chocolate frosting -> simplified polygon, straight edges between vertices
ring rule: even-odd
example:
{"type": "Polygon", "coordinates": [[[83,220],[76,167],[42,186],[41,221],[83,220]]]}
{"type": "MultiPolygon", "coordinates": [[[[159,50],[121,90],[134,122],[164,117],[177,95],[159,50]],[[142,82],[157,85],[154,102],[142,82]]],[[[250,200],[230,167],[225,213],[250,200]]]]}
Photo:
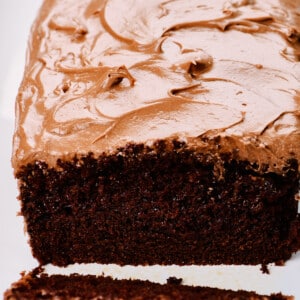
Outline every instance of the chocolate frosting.
{"type": "Polygon", "coordinates": [[[92,152],[99,154],[116,152],[118,148],[132,142],[151,144],[158,139],[179,139],[187,142],[189,146],[204,151],[234,152],[238,159],[246,159],[258,165],[269,164],[269,171],[282,171],[288,158],[300,159],[300,2],[293,0],[194,0],[188,1],[98,0],[62,1],[46,0],[32,29],[24,78],[19,91],[16,108],[17,123],[14,138],[13,166],[17,170],[20,166],[36,160],[44,160],[51,166],[55,166],[57,158],[69,158],[77,154],[83,155],[92,152]],[[218,136],[218,143],[214,142],[218,136]]]}

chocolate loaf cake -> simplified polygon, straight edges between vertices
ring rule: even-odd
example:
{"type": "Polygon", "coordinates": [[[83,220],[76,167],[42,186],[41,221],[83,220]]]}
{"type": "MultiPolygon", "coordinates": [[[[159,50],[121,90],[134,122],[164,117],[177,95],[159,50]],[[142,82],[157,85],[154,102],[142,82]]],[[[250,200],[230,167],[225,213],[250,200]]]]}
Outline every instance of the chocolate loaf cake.
{"type": "Polygon", "coordinates": [[[265,300],[270,299],[275,300],[294,299],[293,297],[280,294],[264,295],[259,295],[254,292],[223,290],[212,288],[186,286],[178,284],[181,280],[173,279],[169,280],[168,284],[163,285],[147,281],[133,280],[118,280],[107,277],[87,275],[86,276],[75,274],[69,276],[59,275],[55,275],[49,276],[45,274],[40,275],[34,273],[25,275],[20,281],[12,285],[11,289],[7,290],[4,296],[4,300],[35,299],[56,299],[54,300],[74,299],[78,300],[83,299],[88,299],[131,300],[135,299],[144,300],[158,299],[165,300],[180,300],[184,299],[189,300],[195,299],[236,300],[241,299],[248,300],[265,300]]]}
{"type": "Polygon", "coordinates": [[[17,97],[15,130],[12,161],[20,191],[21,213],[24,217],[33,254],[41,264],[65,265],[86,262],[128,264],[264,264],[286,260],[300,248],[300,225],[296,195],[299,190],[300,130],[300,16],[296,2],[286,0],[226,1],[137,1],[99,0],[61,1],[45,0],[32,30],[24,78],[17,97]]]}

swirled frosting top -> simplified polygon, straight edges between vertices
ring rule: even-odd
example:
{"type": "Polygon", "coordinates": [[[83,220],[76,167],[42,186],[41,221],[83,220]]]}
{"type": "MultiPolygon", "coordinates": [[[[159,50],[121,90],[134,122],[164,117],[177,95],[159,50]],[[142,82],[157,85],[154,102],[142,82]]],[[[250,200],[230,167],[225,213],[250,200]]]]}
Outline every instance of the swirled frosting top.
{"type": "Polygon", "coordinates": [[[300,2],[296,0],[171,0],[167,1],[155,0],[94,0],[62,1],[46,0],[32,29],[24,78],[17,99],[17,122],[14,140],[13,164],[15,168],[37,159],[44,160],[53,166],[58,157],[68,157],[78,154],[112,152],[130,142],[150,144],[157,139],[184,139],[191,147],[210,148],[210,140],[217,136],[220,151],[234,151],[241,158],[262,164],[267,163],[275,170],[282,168],[286,157],[300,159],[300,2]]]}

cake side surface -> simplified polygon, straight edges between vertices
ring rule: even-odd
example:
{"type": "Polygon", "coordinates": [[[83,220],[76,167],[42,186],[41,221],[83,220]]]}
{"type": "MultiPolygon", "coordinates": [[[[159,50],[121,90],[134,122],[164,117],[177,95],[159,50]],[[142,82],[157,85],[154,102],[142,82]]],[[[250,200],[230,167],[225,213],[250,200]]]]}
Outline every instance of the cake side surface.
{"type": "Polygon", "coordinates": [[[281,294],[263,295],[259,295],[254,292],[239,291],[223,290],[215,288],[186,286],[176,283],[181,280],[172,279],[166,284],[160,284],[147,281],[133,280],[119,280],[100,276],[71,274],[70,276],[58,275],[49,276],[45,274],[38,275],[34,274],[26,274],[20,281],[13,284],[11,289],[7,290],[4,296],[4,300],[33,299],[31,300],[40,299],[105,299],[116,300],[120,299],[127,300],[135,299],[144,300],[159,299],[163,300],[174,299],[221,299],[219,300],[236,299],[266,300],[269,299],[276,300],[293,299],[293,296],[285,296],[281,294]]]}

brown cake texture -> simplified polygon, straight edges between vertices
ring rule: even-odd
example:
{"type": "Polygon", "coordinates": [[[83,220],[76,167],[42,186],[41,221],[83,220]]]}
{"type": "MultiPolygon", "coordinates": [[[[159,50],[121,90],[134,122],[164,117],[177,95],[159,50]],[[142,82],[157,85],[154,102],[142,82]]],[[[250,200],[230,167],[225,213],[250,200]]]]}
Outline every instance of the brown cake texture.
{"type": "Polygon", "coordinates": [[[20,191],[19,199],[34,257],[42,264],[50,263],[60,266],[76,263],[159,264],[264,264],[286,260],[300,248],[300,224],[296,195],[299,190],[300,132],[300,14],[296,2],[287,0],[225,1],[95,1],[91,0],[69,1],[45,0],[32,30],[24,78],[17,97],[15,130],[12,161],[20,191]]]}
{"type": "Polygon", "coordinates": [[[4,300],[47,299],[63,300],[66,299],[74,299],[78,300],[83,299],[120,300],[181,300],[204,299],[227,300],[265,300],[269,299],[276,300],[291,300],[295,298],[289,296],[285,296],[280,293],[269,295],[259,295],[254,292],[223,290],[215,288],[186,286],[175,283],[160,284],[147,281],[133,280],[120,280],[109,277],[73,274],[69,276],[59,275],[54,275],[50,276],[43,274],[40,275],[33,272],[24,276],[19,282],[13,284],[11,288],[7,290],[4,296],[4,300]]]}

